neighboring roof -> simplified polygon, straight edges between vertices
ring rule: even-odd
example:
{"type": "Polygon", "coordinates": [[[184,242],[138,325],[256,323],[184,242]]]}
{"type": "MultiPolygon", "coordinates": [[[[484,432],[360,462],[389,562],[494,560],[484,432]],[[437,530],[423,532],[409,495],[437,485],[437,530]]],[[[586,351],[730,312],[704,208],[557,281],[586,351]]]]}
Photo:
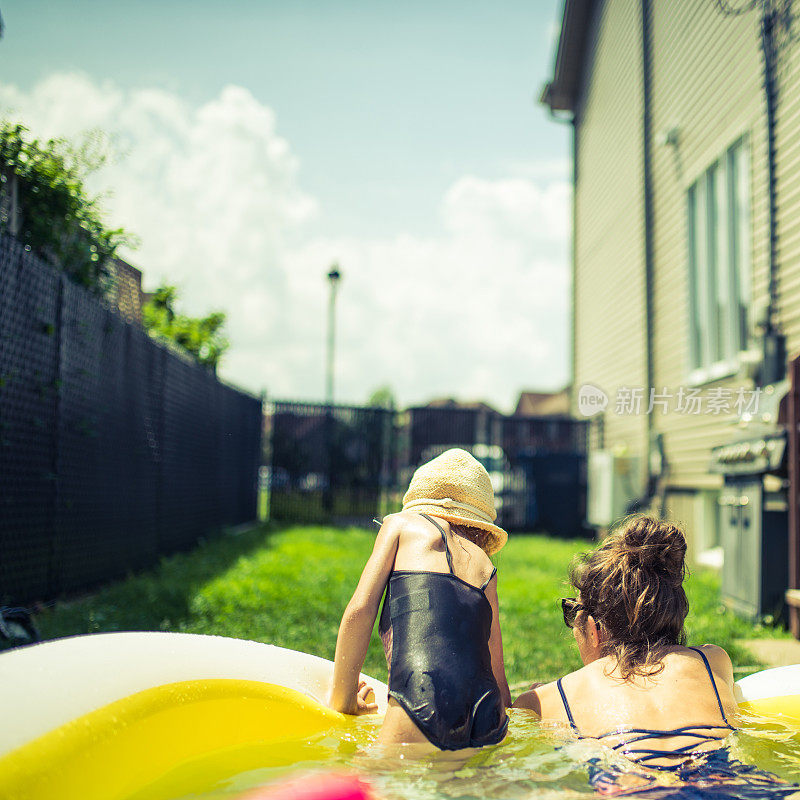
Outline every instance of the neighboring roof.
{"type": "Polygon", "coordinates": [[[543,87],[540,102],[549,107],[551,111],[570,111],[574,112],[581,78],[590,22],[595,4],[595,0],[565,0],[564,5],[560,32],[552,79],[543,87]]]}
{"type": "Polygon", "coordinates": [[[559,392],[552,393],[532,392],[521,391],[515,411],[513,416],[552,416],[569,414],[569,392],[565,389],[559,392]]]}
{"type": "Polygon", "coordinates": [[[111,285],[109,297],[121,316],[131,322],[142,323],[142,306],[145,301],[145,297],[142,288],[142,271],[120,258],[114,258],[107,264],[111,285]]]}
{"type": "Polygon", "coordinates": [[[453,398],[439,398],[430,401],[423,407],[432,408],[447,408],[488,411],[494,413],[498,413],[493,407],[482,401],[459,401],[453,398]]]}

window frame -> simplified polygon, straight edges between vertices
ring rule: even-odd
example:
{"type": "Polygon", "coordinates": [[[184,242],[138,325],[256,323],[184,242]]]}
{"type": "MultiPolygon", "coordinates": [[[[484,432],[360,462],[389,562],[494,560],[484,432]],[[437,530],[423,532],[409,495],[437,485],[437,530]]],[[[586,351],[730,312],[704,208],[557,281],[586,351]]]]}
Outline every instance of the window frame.
{"type": "Polygon", "coordinates": [[[751,299],[752,263],[752,202],[749,137],[746,133],[738,136],[712,161],[703,168],[685,188],[687,276],[689,320],[689,384],[700,385],[735,375],[740,369],[743,354],[748,350],[750,337],[747,313],[751,299]]]}

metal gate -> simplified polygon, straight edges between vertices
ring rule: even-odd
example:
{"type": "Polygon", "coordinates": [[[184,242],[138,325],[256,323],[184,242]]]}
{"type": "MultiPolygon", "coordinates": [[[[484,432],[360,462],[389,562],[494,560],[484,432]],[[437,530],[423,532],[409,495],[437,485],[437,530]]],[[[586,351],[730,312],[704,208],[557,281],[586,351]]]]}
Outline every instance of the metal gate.
{"type": "Polygon", "coordinates": [[[582,534],[585,506],[585,462],[587,427],[585,421],[550,417],[506,417],[485,406],[473,408],[445,407],[413,407],[401,412],[378,408],[275,402],[268,407],[266,425],[271,452],[265,478],[269,493],[269,514],[272,519],[303,522],[366,522],[401,508],[403,494],[416,467],[454,446],[468,450],[485,466],[493,483],[499,524],[511,530],[545,529],[560,536],[582,534]]]}

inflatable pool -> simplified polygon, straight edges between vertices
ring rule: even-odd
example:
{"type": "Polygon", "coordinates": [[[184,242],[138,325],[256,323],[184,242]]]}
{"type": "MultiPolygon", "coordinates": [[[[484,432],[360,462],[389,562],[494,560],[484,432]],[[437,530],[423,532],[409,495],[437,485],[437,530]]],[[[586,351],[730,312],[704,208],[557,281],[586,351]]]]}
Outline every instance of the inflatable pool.
{"type": "Polygon", "coordinates": [[[792,726],[800,725],[800,664],[764,670],[737,681],[734,687],[734,695],[741,708],[767,717],[776,718],[792,726]]]}
{"type": "MultiPolygon", "coordinates": [[[[0,654],[0,797],[4,800],[160,800],[198,793],[228,775],[258,767],[287,765],[315,757],[307,738],[323,730],[350,725],[353,720],[322,705],[330,687],[333,664],[325,659],[265,644],[214,636],[165,633],[113,633],[67,638],[0,654]]],[[[381,713],[386,709],[386,685],[369,678],[381,713]]]]}
{"type": "MultiPolygon", "coordinates": [[[[214,636],[165,633],[113,633],[67,638],[0,654],[0,799],[11,800],[164,800],[197,795],[234,774],[265,767],[279,767],[325,759],[317,733],[346,730],[354,720],[329,709],[323,704],[331,684],[333,664],[325,659],[269,645],[214,636]]],[[[736,698],[748,710],[800,725],[800,669],[800,665],[763,671],[737,682],[736,698]]],[[[364,676],[374,688],[380,714],[386,710],[386,685],[364,676]]]]}

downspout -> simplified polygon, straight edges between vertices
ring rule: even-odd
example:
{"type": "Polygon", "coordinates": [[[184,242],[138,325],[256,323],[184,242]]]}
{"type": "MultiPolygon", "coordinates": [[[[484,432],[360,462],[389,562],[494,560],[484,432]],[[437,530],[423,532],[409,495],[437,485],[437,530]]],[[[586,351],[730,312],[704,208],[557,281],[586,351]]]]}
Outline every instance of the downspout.
{"type": "Polygon", "coordinates": [[[788,491],[788,589],[786,596],[790,630],[795,639],[800,639],[800,608],[797,601],[792,599],[800,588],[800,487],[800,438],[798,430],[800,426],[800,358],[795,358],[790,365],[790,391],[788,399],[788,430],[787,437],[788,452],[787,456],[789,484],[788,491]]]}
{"type": "MultiPolygon", "coordinates": [[[[762,363],[757,380],[760,385],[768,385],[784,378],[786,371],[786,341],[775,323],[777,308],[778,251],[776,172],[776,113],[778,88],[777,81],[777,47],[775,36],[778,14],[769,1],[762,2],[760,33],[763,64],[763,86],[765,95],[768,157],[767,162],[769,252],[769,272],[768,299],[762,344],[762,363]]],[[[800,359],[793,359],[790,368],[790,391],[788,401],[788,519],[788,589],[786,596],[790,630],[795,639],[800,639],[800,608],[793,598],[800,586],[800,469],[797,462],[800,457],[800,437],[797,430],[800,425],[800,359]]]]}
{"type": "MultiPolygon", "coordinates": [[[[779,13],[768,0],[762,0],[760,38],[763,63],[763,84],[766,106],[768,214],[769,248],[769,271],[768,298],[762,341],[762,361],[757,380],[758,385],[768,385],[783,379],[786,374],[786,338],[779,330],[775,322],[778,300],[778,248],[776,170],[776,109],[778,100],[776,27],[779,22],[779,13]]],[[[788,588],[786,595],[790,629],[795,639],[800,638],[800,606],[790,600],[800,587],[800,512],[798,505],[800,494],[800,469],[798,465],[798,452],[800,445],[798,434],[798,407],[800,403],[800,362],[796,359],[792,362],[790,371],[791,385],[788,406],[788,455],[789,467],[788,510],[788,588]]]]}
{"type": "MultiPolygon", "coordinates": [[[[652,175],[652,21],[650,0],[642,0],[641,11],[642,117],[642,145],[644,244],[645,363],[647,392],[654,388],[653,327],[654,306],[653,291],[654,254],[653,239],[653,198],[652,175]]],[[[647,510],[658,492],[666,466],[663,450],[663,440],[655,431],[652,413],[647,414],[646,470],[647,478],[644,494],[630,503],[625,513],[647,510]]],[[[665,491],[660,502],[659,514],[663,516],[665,512],[665,491]]]]}
{"type": "MultiPolygon", "coordinates": [[[[654,386],[654,377],[652,343],[653,339],[653,206],[651,138],[652,120],[651,95],[652,91],[651,42],[651,9],[649,0],[642,0],[642,74],[643,108],[642,143],[643,182],[644,238],[646,345],[646,377],[648,390],[654,386]]],[[[648,456],[653,430],[652,415],[648,413],[648,456]]]]}
{"type": "Polygon", "coordinates": [[[767,165],[769,249],[768,254],[769,271],[768,300],[764,325],[762,363],[758,378],[759,385],[768,385],[784,378],[786,371],[786,351],[785,336],[780,333],[775,323],[777,307],[778,246],[777,225],[776,164],[776,138],[775,134],[777,95],[778,88],[776,78],[777,49],[775,39],[775,29],[778,22],[778,13],[768,1],[762,4],[761,29],[761,46],[763,61],[763,85],[766,103],[767,145],[768,154],[767,165]]]}
{"type": "MultiPolygon", "coordinates": [[[[573,113],[570,123],[572,162],[572,183],[571,212],[572,225],[570,235],[570,248],[571,282],[570,292],[571,298],[570,310],[571,314],[570,325],[570,364],[569,409],[574,408],[574,402],[576,395],[576,360],[577,346],[576,342],[577,298],[577,231],[578,159],[578,127],[577,113],[573,113]]],[[[584,446],[588,454],[590,443],[587,436],[584,446]]]]}

